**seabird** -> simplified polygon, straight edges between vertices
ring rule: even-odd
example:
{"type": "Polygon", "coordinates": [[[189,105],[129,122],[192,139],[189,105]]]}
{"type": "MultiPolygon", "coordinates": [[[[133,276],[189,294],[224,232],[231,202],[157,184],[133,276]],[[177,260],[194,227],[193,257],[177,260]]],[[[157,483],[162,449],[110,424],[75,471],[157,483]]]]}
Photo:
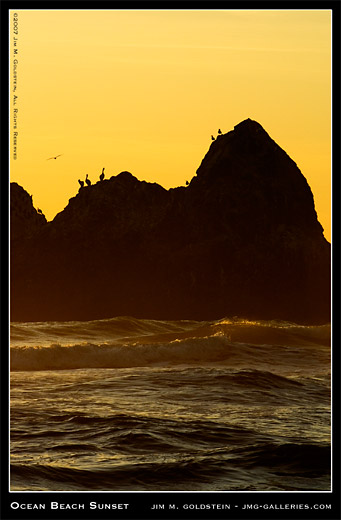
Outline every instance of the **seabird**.
{"type": "Polygon", "coordinates": [[[212,134],[211,137],[212,141],[216,140],[215,139],[215,138],[212,134]]]}
{"type": "Polygon", "coordinates": [[[91,182],[88,178],[88,174],[86,174],[86,178],[85,181],[88,186],[92,185],[91,184],[91,182]]]}
{"type": "Polygon", "coordinates": [[[222,134],[222,133],[221,129],[218,129],[218,134],[222,134]]]}
{"type": "Polygon", "coordinates": [[[59,155],[49,158],[46,160],[56,159],[60,156],[64,154],[59,154],[59,155]]]}
{"type": "Polygon", "coordinates": [[[105,168],[102,169],[102,174],[101,172],[99,179],[100,177],[100,181],[103,181],[105,175],[104,172],[105,168]]]}
{"type": "Polygon", "coordinates": [[[84,181],[78,179],[78,181],[80,185],[81,188],[85,187],[84,186],[84,181]]]}

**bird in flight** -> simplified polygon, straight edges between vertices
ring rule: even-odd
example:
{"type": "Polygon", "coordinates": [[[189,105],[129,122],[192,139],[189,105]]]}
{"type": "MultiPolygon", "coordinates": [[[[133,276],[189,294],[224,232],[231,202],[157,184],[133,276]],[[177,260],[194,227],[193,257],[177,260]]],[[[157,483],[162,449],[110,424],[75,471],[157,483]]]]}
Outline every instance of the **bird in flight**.
{"type": "Polygon", "coordinates": [[[59,155],[52,157],[51,157],[46,160],[56,159],[62,155],[64,154],[59,154],[59,155]]]}

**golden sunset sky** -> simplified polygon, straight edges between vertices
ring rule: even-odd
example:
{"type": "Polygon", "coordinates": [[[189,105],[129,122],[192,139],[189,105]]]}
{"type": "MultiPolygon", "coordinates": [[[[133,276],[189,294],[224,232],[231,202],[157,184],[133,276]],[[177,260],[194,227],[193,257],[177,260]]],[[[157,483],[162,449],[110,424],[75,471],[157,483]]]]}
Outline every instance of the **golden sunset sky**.
{"type": "MultiPolygon", "coordinates": [[[[331,10],[324,10],[19,10],[17,44],[17,159],[13,160],[13,142],[11,146],[10,179],[24,187],[33,197],[33,206],[41,208],[49,221],[78,193],[78,179],[84,179],[87,173],[94,184],[105,166],[106,179],[126,169],[139,179],[158,183],[167,188],[183,185],[193,177],[219,128],[225,133],[247,117],[257,121],[297,164],[313,191],[316,209],[326,237],[330,241],[331,141],[331,10]],[[56,161],[46,159],[62,153],[56,161]]],[[[13,69],[13,10],[10,14],[10,70],[13,69]]]]}

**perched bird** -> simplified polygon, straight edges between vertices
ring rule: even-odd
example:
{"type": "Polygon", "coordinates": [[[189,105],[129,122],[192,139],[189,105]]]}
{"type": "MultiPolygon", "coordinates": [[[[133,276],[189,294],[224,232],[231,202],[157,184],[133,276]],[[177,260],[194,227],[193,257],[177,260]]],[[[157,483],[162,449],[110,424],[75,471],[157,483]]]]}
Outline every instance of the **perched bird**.
{"type": "Polygon", "coordinates": [[[212,134],[211,137],[212,141],[216,140],[215,139],[215,138],[212,134]]]}
{"type": "Polygon", "coordinates": [[[42,210],[39,208],[37,208],[37,212],[40,214],[42,214],[42,210]]]}
{"type": "Polygon", "coordinates": [[[59,154],[59,155],[49,158],[46,160],[56,159],[62,155],[64,154],[59,154]]]}
{"type": "Polygon", "coordinates": [[[218,134],[220,134],[221,136],[222,132],[221,129],[218,129],[218,134]]]}
{"type": "Polygon", "coordinates": [[[186,186],[190,185],[189,184],[189,181],[187,179],[186,181],[186,186]]]}
{"type": "Polygon", "coordinates": [[[79,185],[80,183],[80,188],[83,188],[84,186],[84,181],[78,179],[79,185]]]}
{"type": "Polygon", "coordinates": [[[105,175],[104,172],[105,168],[102,169],[102,174],[101,172],[99,179],[100,177],[100,181],[103,181],[105,175]]]}
{"type": "Polygon", "coordinates": [[[89,185],[90,187],[91,183],[90,179],[88,179],[88,174],[86,174],[86,175],[85,181],[88,187],[89,185]]]}

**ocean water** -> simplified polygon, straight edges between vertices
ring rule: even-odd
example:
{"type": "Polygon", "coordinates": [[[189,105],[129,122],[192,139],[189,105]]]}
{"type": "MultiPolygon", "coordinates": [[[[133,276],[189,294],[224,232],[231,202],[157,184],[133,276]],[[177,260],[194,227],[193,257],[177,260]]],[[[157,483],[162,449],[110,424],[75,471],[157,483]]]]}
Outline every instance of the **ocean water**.
{"type": "Polygon", "coordinates": [[[119,317],[113,319],[84,322],[58,322],[12,323],[11,328],[11,474],[11,490],[40,491],[327,491],[331,488],[330,335],[330,325],[304,326],[278,321],[251,321],[231,319],[208,322],[184,321],[159,321],[119,317]]]}

